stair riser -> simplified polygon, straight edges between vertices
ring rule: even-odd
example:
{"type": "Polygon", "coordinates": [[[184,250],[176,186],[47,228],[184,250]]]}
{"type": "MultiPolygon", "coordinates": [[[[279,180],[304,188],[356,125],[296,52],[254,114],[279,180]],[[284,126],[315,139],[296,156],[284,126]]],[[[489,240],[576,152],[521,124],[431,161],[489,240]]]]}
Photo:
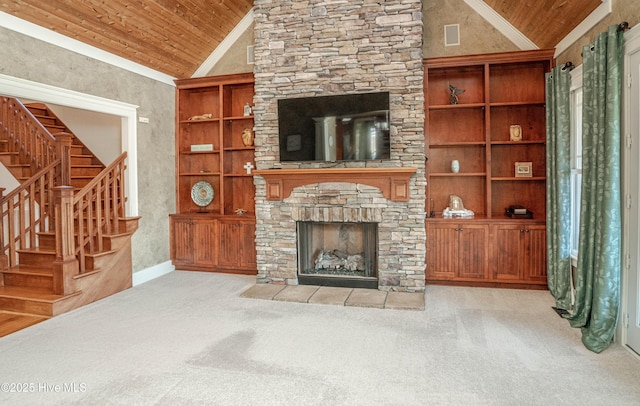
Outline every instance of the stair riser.
{"type": "Polygon", "coordinates": [[[42,288],[49,289],[53,292],[53,281],[51,275],[40,275],[26,274],[8,273],[4,273],[4,280],[5,286],[14,286],[36,288],[42,288]]]}
{"type": "Polygon", "coordinates": [[[37,253],[23,252],[19,254],[19,263],[25,265],[35,266],[40,267],[46,267],[51,265],[55,259],[55,254],[43,253],[37,253]]]}
{"type": "Polygon", "coordinates": [[[72,156],[71,159],[71,164],[72,166],[77,165],[90,165],[97,164],[94,159],[90,156],[72,156]]]}
{"type": "Polygon", "coordinates": [[[102,167],[72,167],[71,170],[71,177],[73,178],[74,176],[83,177],[88,177],[86,176],[94,177],[98,175],[102,171],[102,167]]]}
{"type": "Polygon", "coordinates": [[[5,165],[13,175],[17,178],[27,178],[31,177],[31,168],[27,166],[20,166],[14,165],[8,164],[10,165],[5,165]]]}
{"type": "Polygon", "coordinates": [[[20,163],[20,158],[17,152],[8,152],[0,156],[0,162],[2,162],[5,166],[14,165],[19,165],[20,163]]]}
{"type": "Polygon", "coordinates": [[[54,314],[53,304],[45,302],[21,298],[14,298],[0,297],[0,309],[8,311],[46,316],[53,316],[54,314]]]}

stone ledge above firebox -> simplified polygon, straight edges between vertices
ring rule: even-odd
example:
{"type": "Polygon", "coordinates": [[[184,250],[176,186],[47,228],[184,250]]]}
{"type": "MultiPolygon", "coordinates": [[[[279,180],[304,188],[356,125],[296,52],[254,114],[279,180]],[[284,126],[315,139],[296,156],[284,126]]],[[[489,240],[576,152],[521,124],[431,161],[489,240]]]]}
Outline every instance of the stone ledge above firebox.
{"type": "Polygon", "coordinates": [[[360,183],[379,188],[384,197],[392,201],[400,202],[409,201],[409,179],[418,169],[413,167],[403,167],[399,168],[332,168],[259,170],[252,172],[256,175],[262,176],[266,180],[267,200],[282,200],[288,197],[295,187],[318,182],[339,182],[360,183]]]}

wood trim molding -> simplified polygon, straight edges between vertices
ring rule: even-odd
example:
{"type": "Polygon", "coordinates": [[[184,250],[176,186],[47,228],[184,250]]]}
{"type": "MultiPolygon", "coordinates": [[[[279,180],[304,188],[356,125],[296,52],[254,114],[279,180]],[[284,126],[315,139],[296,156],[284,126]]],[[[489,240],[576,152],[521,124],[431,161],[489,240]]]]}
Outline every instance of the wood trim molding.
{"type": "Polygon", "coordinates": [[[250,10],[229,34],[224,39],[192,75],[193,78],[206,76],[217,63],[223,58],[227,51],[231,48],[244,32],[251,27],[254,21],[254,11],[250,10]]]}
{"type": "Polygon", "coordinates": [[[309,184],[324,182],[337,182],[360,183],[379,188],[386,199],[398,202],[405,202],[409,200],[410,191],[409,186],[410,177],[418,170],[414,167],[404,167],[400,168],[326,168],[304,169],[283,169],[257,170],[252,173],[264,178],[266,182],[266,200],[282,200],[290,196],[292,190],[296,187],[309,184]]]}
{"type": "Polygon", "coordinates": [[[171,76],[126,59],[77,40],[63,35],[51,30],[18,18],[4,12],[0,12],[0,26],[19,33],[51,44],[74,52],[93,59],[110,64],[117,67],[172,86],[175,78],[171,76]]]}
{"type": "Polygon", "coordinates": [[[530,50],[537,49],[539,47],[498,13],[481,0],[464,0],[464,2],[480,15],[522,50],[530,50]]]}

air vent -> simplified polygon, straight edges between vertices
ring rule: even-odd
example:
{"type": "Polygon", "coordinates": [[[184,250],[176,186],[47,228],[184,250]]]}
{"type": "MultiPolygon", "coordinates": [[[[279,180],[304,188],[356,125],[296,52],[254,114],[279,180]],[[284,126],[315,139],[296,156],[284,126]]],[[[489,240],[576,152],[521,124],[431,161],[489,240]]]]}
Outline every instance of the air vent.
{"type": "Polygon", "coordinates": [[[452,24],[450,25],[445,25],[444,30],[445,46],[453,46],[460,45],[459,24],[452,24]]]}
{"type": "Polygon", "coordinates": [[[255,62],[254,51],[254,47],[253,45],[249,45],[248,47],[247,45],[247,64],[254,64],[255,62]]]}

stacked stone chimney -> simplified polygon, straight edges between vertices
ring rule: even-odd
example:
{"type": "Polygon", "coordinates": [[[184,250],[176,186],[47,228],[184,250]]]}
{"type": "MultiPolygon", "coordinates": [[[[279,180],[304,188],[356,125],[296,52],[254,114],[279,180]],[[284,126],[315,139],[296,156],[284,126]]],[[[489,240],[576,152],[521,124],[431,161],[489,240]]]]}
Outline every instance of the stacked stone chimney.
{"type": "Polygon", "coordinates": [[[409,202],[390,201],[376,188],[358,183],[356,176],[351,182],[326,183],[319,179],[310,179],[309,184],[295,188],[290,196],[280,201],[266,200],[265,180],[256,175],[256,238],[259,282],[297,284],[296,221],[325,221],[329,217],[338,221],[367,221],[371,218],[378,222],[379,258],[379,289],[414,292],[424,292],[425,217],[424,98],[423,89],[421,0],[350,0],[308,1],[254,0],[255,28],[255,138],[257,170],[338,167],[417,167],[416,174],[411,177],[409,202]],[[285,98],[334,95],[388,90],[390,97],[390,111],[391,159],[343,163],[279,162],[277,99],[285,98]]]}

